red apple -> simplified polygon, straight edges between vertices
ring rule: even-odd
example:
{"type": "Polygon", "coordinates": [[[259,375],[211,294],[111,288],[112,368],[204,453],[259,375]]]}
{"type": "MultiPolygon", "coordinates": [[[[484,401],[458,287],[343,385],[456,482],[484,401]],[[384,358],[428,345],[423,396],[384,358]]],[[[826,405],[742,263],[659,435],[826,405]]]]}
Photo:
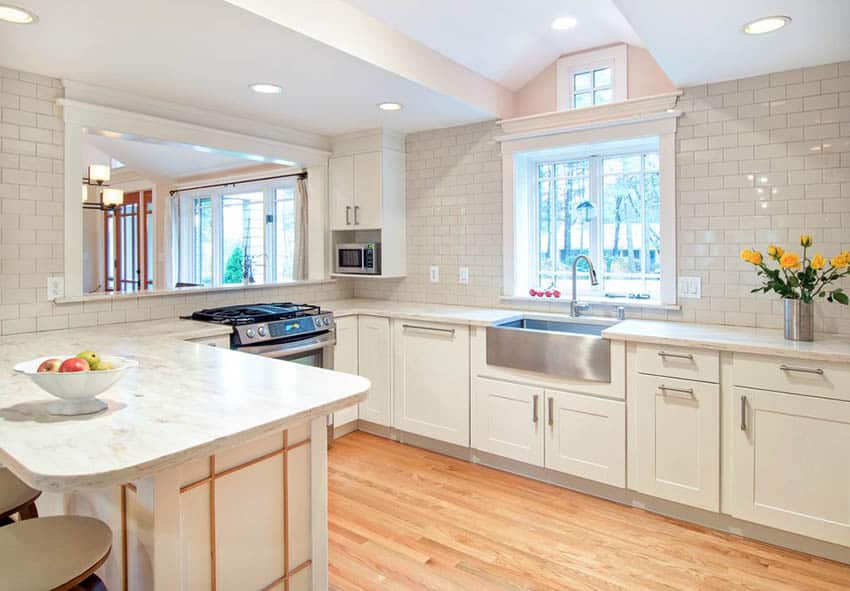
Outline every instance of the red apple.
{"type": "Polygon", "coordinates": [[[37,368],[37,372],[55,372],[59,371],[61,364],[61,360],[57,358],[51,358],[42,362],[37,368]]]}
{"type": "Polygon", "coordinates": [[[545,296],[548,298],[552,297],[552,292],[551,290],[547,290],[546,292],[545,290],[545,296]]]}
{"type": "Polygon", "coordinates": [[[558,290],[553,290],[553,292],[552,293],[555,298],[560,298],[561,296],[561,292],[558,290]]]}
{"type": "Polygon", "coordinates": [[[58,372],[74,372],[89,371],[90,367],[88,363],[85,359],[74,357],[75,358],[70,358],[63,361],[59,368],[58,372]]]}
{"type": "Polygon", "coordinates": [[[533,297],[537,295],[537,291],[533,288],[532,288],[530,289],[529,290],[529,295],[533,297]]]}

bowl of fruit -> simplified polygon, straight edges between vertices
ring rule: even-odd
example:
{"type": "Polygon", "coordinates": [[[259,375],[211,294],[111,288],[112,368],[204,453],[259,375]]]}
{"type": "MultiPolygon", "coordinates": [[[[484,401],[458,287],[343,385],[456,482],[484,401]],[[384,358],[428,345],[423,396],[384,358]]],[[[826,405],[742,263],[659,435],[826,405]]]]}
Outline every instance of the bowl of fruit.
{"type": "Polygon", "coordinates": [[[93,351],[84,351],[72,357],[62,356],[42,357],[14,365],[14,370],[30,377],[34,383],[53,396],[60,399],[49,406],[48,413],[58,415],[71,415],[92,414],[107,408],[107,404],[96,397],[111,387],[122,378],[127,370],[139,366],[136,361],[116,356],[101,356],[93,351]]]}

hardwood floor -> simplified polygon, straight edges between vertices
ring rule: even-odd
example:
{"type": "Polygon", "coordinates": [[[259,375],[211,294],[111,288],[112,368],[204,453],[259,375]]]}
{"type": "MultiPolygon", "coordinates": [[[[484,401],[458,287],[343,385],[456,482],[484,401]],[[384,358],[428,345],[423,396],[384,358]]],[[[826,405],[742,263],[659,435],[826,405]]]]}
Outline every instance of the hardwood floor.
{"type": "Polygon", "coordinates": [[[330,589],[334,591],[389,590],[548,591],[625,590],[745,590],[749,591],[850,590],[850,566],[817,558],[688,524],[549,485],[356,432],[336,441],[329,458],[330,589]]]}

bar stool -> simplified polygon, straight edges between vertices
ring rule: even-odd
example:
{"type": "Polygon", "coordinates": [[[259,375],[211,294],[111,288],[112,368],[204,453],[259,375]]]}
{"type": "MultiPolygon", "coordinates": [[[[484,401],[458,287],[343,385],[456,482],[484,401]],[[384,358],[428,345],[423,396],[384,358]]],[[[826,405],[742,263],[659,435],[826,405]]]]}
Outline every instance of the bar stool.
{"type": "Polygon", "coordinates": [[[94,518],[77,516],[52,516],[25,520],[0,528],[0,588],[18,591],[106,591],[106,587],[94,573],[106,560],[111,550],[112,532],[106,524],[94,518]]]}
{"type": "Polygon", "coordinates": [[[38,516],[35,501],[40,495],[40,491],[32,489],[12,474],[8,469],[0,468],[0,525],[4,525],[12,522],[10,516],[17,513],[21,520],[34,518],[38,516]]]}

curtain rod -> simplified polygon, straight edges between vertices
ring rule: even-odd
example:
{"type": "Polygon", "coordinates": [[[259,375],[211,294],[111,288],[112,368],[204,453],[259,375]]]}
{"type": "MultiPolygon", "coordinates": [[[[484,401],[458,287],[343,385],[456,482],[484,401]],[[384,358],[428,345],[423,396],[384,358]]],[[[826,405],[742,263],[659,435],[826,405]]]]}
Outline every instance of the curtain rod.
{"type": "Polygon", "coordinates": [[[260,178],[242,180],[229,182],[212,184],[185,188],[180,189],[170,190],[169,193],[172,196],[180,192],[219,187],[232,186],[240,184],[251,183],[290,177],[307,178],[307,174],[306,170],[301,172],[285,174],[260,178]]]}

